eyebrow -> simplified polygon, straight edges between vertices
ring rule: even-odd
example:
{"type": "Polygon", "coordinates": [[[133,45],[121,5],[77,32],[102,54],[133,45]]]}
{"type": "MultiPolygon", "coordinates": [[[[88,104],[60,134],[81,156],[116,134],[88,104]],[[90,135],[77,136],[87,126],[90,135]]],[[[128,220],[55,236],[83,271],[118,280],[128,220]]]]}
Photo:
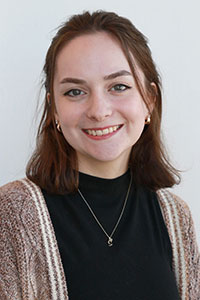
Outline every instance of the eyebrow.
{"type": "MultiPolygon", "coordinates": [[[[125,70],[123,70],[113,73],[110,74],[105,76],[104,79],[105,80],[109,80],[114,79],[121,76],[132,76],[132,73],[129,72],[125,70]]],[[[68,77],[67,78],[63,78],[60,83],[60,84],[69,83],[82,84],[86,84],[86,81],[81,79],[68,77]]]]}
{"type": "Polygon", "coordinates": [[[129,72],[125,70],[122,70],[111,74],[104,77],[104,80],[107,80],[114,79],[121,76],[132,76],[132,73],[129,72]]]}

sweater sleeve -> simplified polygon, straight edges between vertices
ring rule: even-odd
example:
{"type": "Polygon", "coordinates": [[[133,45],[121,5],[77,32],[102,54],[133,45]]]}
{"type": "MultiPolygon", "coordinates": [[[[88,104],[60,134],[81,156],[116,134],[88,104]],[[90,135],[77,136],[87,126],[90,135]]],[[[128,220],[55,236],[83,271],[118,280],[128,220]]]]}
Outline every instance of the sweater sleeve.
{"type": "Polygon", "coordinates": [[[187,204],[182,200],[176,196],[174,197],[176,198],[182,217],[183,215],[182,221],[183,233],[185,244],[187,256],[188,264],[188,278],[189,284],[188,288],[189,300],[200,300],[200,256],[199,249],[197,243],[195,230],[191,212],[187,204]]]}
{"type": "Polygon", "coordinates": [[[200,299],[200,255],[196,239],[196,237],[193,220],[190,211],[189,212],[189,225],[188,234],[189,238],[188,243],[188,247],[190,252],[189,259],[189,276],[190,280],[189,291],[190,298],[188,299],[196,299],[196,300],[200,299]]]}
{"type": "MultiPolygon", "coordinates": [[[[46,223],[50,226],[51,224],[47,216],[41,213],[43,223],[40,221],[38,211],[33,198],[36,197],[36,192],[31,193],[31,189],[32,185],[30,184],[30,189],[27,188],[26,180],[19,180],[8,184],[0,188],[0,300],[33,300],[38,299],[43,300],[52,299],[67,299],[66,285],[64,276],[64,272],[57,271],[59,265],[53,262],[59,262],[61,266],[61,261],[57,250],[53,252],[52,248],[56,248],[56,238],[49,235],[53,234],[53,230],[49,231],[46,223]],[[63,289],[62,287],[63,294],[61,294],[60,281],[58,279],[62,278],[63,289]],[[48,246],[48,254],[45,249],[46,245],[48,246]],[[58,283],[60,289],[57,291],[58,283]],[[54,285],[52,289],[52,281],[54,285]],[[42,232],[43,225],[43,234],[42,232]]],[[[37,201],[41,201],[38,195],[37,201]]],[[[41,208],[41,202],[37,206],[41,208]]]]}
{"type": "Polygon", "coordinates": [[[0,195],[0,263],[0,290],[1,300],[9,300],[13,299],[20,300],[22,299],[22,295],[21,282],[19,274],[18,256],[15,250],[16,248],[16,226],[14,218],[12,218],[12,212],[9,208],[9,203],[7,203],[6,199],[1,190],[0,195]]]}
{"type": "Polygon", "coordinates": [[[28,206],[24,203],[29,203],[28,199],[28,195],[25,189],[23,189],[20,181],[15,181],[0,188],[0,263],[0,300],[18,300],[35,299],[34,291],[30,274],[32,258],[34,254],[35,247],[33,242],[30,242],[30,230],[32,223],[29,215],[34,215],[28,211],[28,206]]]}

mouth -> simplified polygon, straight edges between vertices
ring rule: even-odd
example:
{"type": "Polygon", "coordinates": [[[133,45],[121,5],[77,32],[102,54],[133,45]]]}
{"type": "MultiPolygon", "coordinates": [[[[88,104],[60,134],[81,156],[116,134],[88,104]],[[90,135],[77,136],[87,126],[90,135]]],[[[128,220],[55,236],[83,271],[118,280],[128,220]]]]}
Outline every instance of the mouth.
{"type": "Polygon", "coordinates": [[[109,136],[114,133],[118,131],[118,130],[122,128],[123,124],[119,125],[116,125],[103,128],[95,128],[87,129],[83,129],[83,132],[87,134],[88,136],[95,137],[102,137],[109,136]]]}

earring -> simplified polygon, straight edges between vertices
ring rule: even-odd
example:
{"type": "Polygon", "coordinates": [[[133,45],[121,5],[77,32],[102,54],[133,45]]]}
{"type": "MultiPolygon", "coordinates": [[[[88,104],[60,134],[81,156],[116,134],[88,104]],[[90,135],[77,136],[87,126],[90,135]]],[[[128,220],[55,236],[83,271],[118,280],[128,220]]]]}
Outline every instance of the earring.
{"type": "Polygon", "coordinates": [[[61,128],[58,120],[55,121],[56,125],[58,131],[61,132],[61,128]]]}
{"type": "Polygon", "coordinates": [[[149,125],[151,121],[151,116],[149,114],[148,116],[145,120],[145,125],[149,125]]]}

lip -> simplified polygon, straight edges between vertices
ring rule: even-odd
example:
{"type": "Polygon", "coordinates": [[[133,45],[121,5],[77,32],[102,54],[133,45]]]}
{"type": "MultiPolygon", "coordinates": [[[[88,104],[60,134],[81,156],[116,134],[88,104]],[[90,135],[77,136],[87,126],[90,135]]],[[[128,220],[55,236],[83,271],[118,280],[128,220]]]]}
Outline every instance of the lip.
{"type": "Polygon", "coordinates": [[[107,139],[111,137],[120,131],[120,130],[123,126],[123,124],[116,124],[118,125],[114,125],[103,127],[87,128],[82,129],[82,132],[89,138],[93,140],[103,140],[107,139]],[[111,127],[115,127],[113,126],[119,126],[119,128],[115,131],[114,131],[111,133],[106,134],[101,136],[94,136],[87,133],[86,130],[102,130],[107,129],[111,127]]]}

